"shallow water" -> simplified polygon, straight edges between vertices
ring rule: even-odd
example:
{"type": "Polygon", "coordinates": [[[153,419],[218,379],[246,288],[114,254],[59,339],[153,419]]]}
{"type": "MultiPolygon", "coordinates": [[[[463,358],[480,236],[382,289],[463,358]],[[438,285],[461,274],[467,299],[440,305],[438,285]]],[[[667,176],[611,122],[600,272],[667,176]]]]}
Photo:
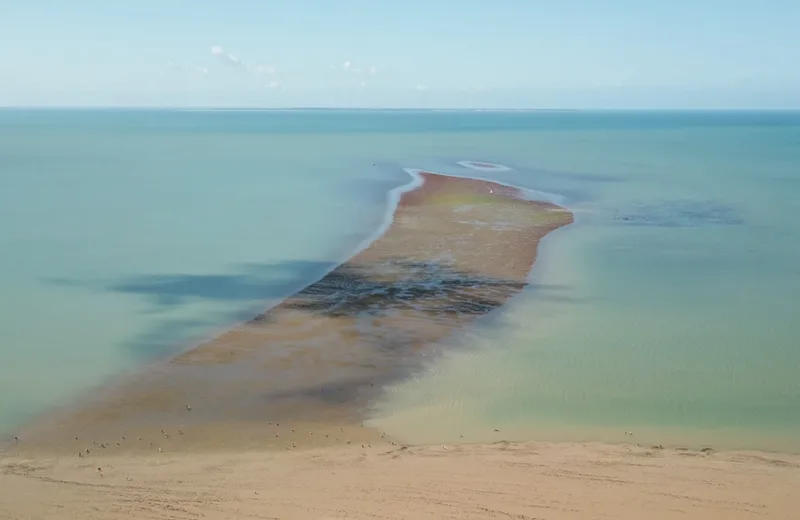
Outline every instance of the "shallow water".
{"type": "Polygon", "coordinates": [[[408,181],[403,166],[481,176],[560,195],[577,216],[577,223],[546,238],[529,287],[505,309],[448,341],[449,353],[412,379],[396,386],[373,408],[376,423],[413,440],[492,439],[496,427],[507,437],[618,439],[627,429],[656,442],[705,443],[725,439],[736,446],[791,449],[800,433],[800,302],[800,224],[795,217],[800,193],[800,113],[594,113],[346,112],[0,111],[0,354],[0,431],[123,372],[173,353],[309,283],[346,256],[382,222],[386,191],[408,181]],[[471,172],[455,163],[467,159],[498,162],[512,171],[471,172]]]}

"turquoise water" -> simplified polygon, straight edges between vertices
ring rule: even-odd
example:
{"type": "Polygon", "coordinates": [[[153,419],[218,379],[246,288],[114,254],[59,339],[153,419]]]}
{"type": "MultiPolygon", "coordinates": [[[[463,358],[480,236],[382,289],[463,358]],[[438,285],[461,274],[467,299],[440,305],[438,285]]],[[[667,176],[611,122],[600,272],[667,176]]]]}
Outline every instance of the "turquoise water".
{"type": "Polygon", "coordinates": [[[382,222],[386,191],[409,181],[403,166],[467,174],[455,161],[470,159],[498,162],[513,169],[479,176],[563,195],[577,222],[548,236],[531,278],[534,283],[503,312],[451,339],[442,357],[412,379],[396,385],[374,409],[374,422],[411,439],[432,441],[464,437],[482,439],[496,427],[509,437],[615,439],[630,429],[640,438],[680,442],[728,442],[740,446],[782,449],[800,445],[800,218],[800,113],[426,112],[400,111],[0,111],[0,430],[9,430],[26,419],[122,373],[178,351],[294,291],[346,256],[382,222]]]}

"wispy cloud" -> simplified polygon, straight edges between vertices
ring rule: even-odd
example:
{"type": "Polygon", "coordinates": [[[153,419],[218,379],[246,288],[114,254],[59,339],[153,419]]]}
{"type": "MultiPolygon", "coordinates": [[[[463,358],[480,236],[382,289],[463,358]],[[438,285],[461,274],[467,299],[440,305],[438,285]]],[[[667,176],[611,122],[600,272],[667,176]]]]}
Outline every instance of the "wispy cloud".
{"type": "Polygon", "coordinates": [[[421,92],[424,91],[428,90],[429,87],[425,85],[418,84],[415,88],[416,88],[416,90],[421,92]]]}
{"type": "Polygon", "coordinates": [[[250,63],[241,59],[235,55],[226,51],[220,45],[215,45],[211,47],[211,54],[219,60],[228,65],[238,69],[262,75],[270,75],[275,73],[275,67],[250,63]]]}
{"type": "Polygon", "coordinates": [[[364,68],[357,66],[350,60],[347,60],[342,63],[340,67],[333,66],[334,69],[340,68],[350,73],[357,75],[367,75],[374,76],[378,74],[378,67],[374,65],[364,68]]]}
{"type": "Polygon", "coordinates": [[[246,69],[248,68],[247,64],[234,55],[225,51],[222,47],[216,45],[211,47],[211,54],[227,64],[232,66],[246,69]]]}

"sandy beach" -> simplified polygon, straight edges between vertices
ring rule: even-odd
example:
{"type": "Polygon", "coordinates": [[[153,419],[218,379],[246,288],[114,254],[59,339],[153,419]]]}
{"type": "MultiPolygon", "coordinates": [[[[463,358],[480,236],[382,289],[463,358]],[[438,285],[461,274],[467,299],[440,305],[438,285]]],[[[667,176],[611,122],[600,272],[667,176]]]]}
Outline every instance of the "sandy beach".
{"type": "Polygon", "coordinates": [[[136,457],[117,455],[89,461],[77,458],[4,459],[0,481],[0,518],[12,520],[199,519],[316,519],[581,519],[652,520],[680,518],[730,520],[760,518],[797,519],[800,458],[750,453],[711,453],[637,448],[633,446],[498,443],[493,445],[404,447],[391,446],[343,447],[297,451],[265,451],[230,453],[156,454],[136,457]]]}
{"type": "Polygon", "coordinates": [[[390,227],[369,246],[319,280],[260,315],[199,346],[96,391],[68,409],[55,411],[25,427],[4,447],[0,461],[0,519],[355,518],[516,518],[521,519],[638,518],[796,518],[800,485],[800,458],[785,455],[684,450],[635,445],[509,443],[502,440],[493,444],[409,446],[402,439],[363,425],[371,402],[379,398],[384,386],[409,376],[439,354],[439,342],[457,330],[494,311],[525,287],[541,239],[548,233],[572,222],[572,213],[549,202],[530,201],[518,189],[486,181],[419,172],[422,185],[400,194],[390,227]]]}

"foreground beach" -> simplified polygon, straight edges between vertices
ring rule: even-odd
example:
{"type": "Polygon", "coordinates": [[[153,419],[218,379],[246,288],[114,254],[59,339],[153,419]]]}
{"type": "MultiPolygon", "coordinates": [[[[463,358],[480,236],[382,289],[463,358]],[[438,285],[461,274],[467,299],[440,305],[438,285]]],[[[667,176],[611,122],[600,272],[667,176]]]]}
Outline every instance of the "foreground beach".
{"type": "Polygon", "coordinates": [[[362,425],[385,385],[408,377],[440,352],[440,341],[499,307],[525,287],[540,241],[547,233],[572,222],[572,213],[552,203],[528,200],[520,190],[491,182],[412,171],[418,182],[397,196],[391,224],[374,242],[318,281],[286,299],[280,305],[202,345],[93,393],[71,409],[54,412],[23,429],[4,449],[0,470],[0,518],[175,518],[645,518],[791,518],[798,500],[792,495],[800,485],[800,460],[792,456],[664,449],[659,447],[570,444],[508,444],[497,431],[498,444],[406,446],[403,439],[362,425]]]}
{"type": "Polygon", "coordinates": [[[447,519],[578,519],[653,520],[678,518],[732,520],[756,518],[797,519],[800,458],[749,453],[710,453],[638,448],[634,446],[499,443],[494,445],[417,447],[375,446],[371,448],[348,447],[295,451],[225,453],[161,454],[136,457],[114,456],[93,461],[74,458],[5,460],[0,480],[0,518],[53,520],[178,519],[205,518],[209,520],[239,518],[268,519],[447,519]]]}

